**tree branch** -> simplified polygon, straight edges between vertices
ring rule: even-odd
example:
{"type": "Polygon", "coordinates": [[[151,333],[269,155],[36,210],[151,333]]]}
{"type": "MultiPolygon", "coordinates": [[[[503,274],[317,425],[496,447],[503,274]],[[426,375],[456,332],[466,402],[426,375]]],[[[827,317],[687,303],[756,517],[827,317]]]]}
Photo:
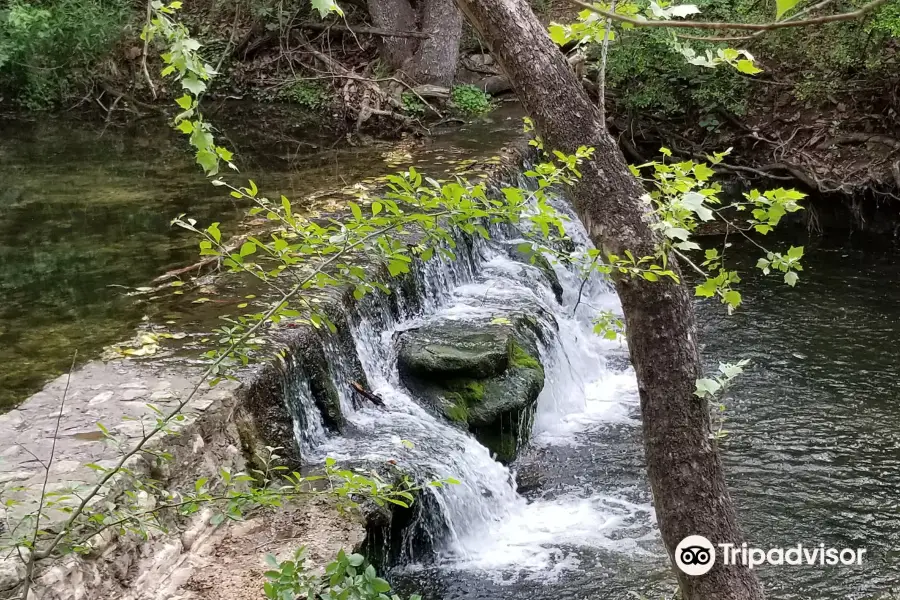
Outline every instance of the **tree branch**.
{"type": "Polygon", "coordinates": [[[619,22],[629,23],[637,27],[665,27],[714,30],[728,30],[767,31],[787,28],[802,27],[842,21],[854,20],[866,14],[887,3],[888,0],[874,0],[855,11],[794,21],[788,20],[764,23],[714,22],[662,20],[651,20],[629,17],[599,8],[580,0],[566,0],[572,4],[619,22]]]}
{"type": "Polygon", "coordinates": [[[360,27],[356,26],[352,27],[345,25],[310,22],[305,22],[297,26],[301,29],[316,31],[336,31],[379,36],[384,37],[425,39],[429,39],[431,35],[423,32],[403,31],[390,30],[373,27],[360,27]]]}

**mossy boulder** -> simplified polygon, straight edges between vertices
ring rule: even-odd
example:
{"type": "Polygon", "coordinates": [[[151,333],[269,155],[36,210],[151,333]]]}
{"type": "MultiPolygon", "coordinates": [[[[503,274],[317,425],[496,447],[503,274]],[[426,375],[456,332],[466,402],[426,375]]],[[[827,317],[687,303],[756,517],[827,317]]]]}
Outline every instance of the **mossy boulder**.
{"type": "Polygon", "coordinates": [[[398,362],[401,379],[414,396],[449,420],[467,427],[478,439],[504,462],[513,461],[519,449],[529,438],[536,402],[544,383],[544,371],[539,358],[534,327],[525,316],[513,316],[488,323],[447,321],[403,332],[399,337],[398,362]]]}

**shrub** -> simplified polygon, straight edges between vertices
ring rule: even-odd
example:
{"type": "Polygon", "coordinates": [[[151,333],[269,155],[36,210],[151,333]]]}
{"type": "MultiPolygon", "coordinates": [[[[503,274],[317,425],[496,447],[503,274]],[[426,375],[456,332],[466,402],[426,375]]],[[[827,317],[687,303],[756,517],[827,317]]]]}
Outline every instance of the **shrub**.
{"type": "Polygon", "coordinates": [[[404,92],[401,97],[404,112],[409,115],[415,117],[422,117],[425,113],[425,105],[419,97],[410,92],[404,92]]]}
{"type": "Polygon", "coordinates": [[[296,104],[313,111],[317,111],[321,110],[327,106],[331,98],[330,93],[319,84],[301,80],[295,80],[279,92],[277,97],[282,100],[296,104]]]}
{"type": "Polygon", "coordinates": [[[0,10],[0,87],[10,90],[14,100],[30,109],[49,108],[70,96],[78,82],[87,78],[90,68],[106,55],[120,38],[131,14],[131,4],[126,0],[50,0],[32,3],[21,0],[12,0],[8,7],[0,10]]]}
{"type": "Polygon", "coordinates": [[[490,111],[493,108],[490,95],[473,85],[460,85],[452,88],[450,98],[451,104],[458,113],[469,116],[475,116],[483,114],[490,111]]]}

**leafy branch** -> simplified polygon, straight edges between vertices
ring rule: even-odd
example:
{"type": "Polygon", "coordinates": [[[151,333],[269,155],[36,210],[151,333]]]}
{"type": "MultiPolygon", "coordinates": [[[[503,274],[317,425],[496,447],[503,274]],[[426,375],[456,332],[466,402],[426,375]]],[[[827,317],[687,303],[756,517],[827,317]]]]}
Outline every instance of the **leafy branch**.
{"type": "MultiPolygon", "coordinates": [[[[798,20],[779,20],[767,23],[717,22],[691,21],[686,20],[682,21],[663,19],[646,19],[636,16],[628,16],[616,11],[611,11],[594,4],[590,4],[581,0],[567,0],[569,3],[617,22],[626,23],[635,27],[652,27],[724,30],[768,31],[787,28],[804,27],[858,19],[887,3],[888,0],[873,0],[858,9],[853,11],[798,20]]],[[[779,0],[779,19],[786,10],[786,6],[794,7],[799,0],[779,0]]]]}

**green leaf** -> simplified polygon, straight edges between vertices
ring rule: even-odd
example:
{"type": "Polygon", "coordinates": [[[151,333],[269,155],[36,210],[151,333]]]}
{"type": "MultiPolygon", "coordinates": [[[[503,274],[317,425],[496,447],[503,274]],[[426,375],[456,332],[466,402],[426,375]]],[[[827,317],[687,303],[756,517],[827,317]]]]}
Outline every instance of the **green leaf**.
{"type": "Polygon", "coordinates": [[[804,251],[804,247],[800,246],[801,247],[795,247],[791,246],[787,252],[787,257],[791,259],[797,260],[802,258],[804,251]]]}
{"type": "Polygon", "coordinates": [[[250,255],[256,252],[256,244],[252,242],[248,241],[241,246],[239,254],[242,257],[250,255]]]}
{"type": "Polygon", "coordinates": [[[221,239],[221,233],[218,227],[220,223],[216,222],[210,225],[206,230],[209,235],[218,243],[221,239]]]}
{"type": "Polygon", "coordinates": [[[711,169],[704,163],[699,163],[694,166],[693,171],[696,178],[700,181],[706,181],[715,174],[715,171],[711,169]]]}
{"type": "Polygon", "coordinates": [[[721,388],[721,385],[715,380],[707,378],[701,378],[696,381],[696,386],[695,395],[701,398],[714,396],[717,391],[721,388]]]}
{"type": "Polygon", "coordinates": [[[175,100],[179,107],[185,110],[188,110],[193,107],[194,100],[190,95],[186,94],[175,100]]]}
{"type": "Polygon", "coordinates": [[[780,19],[784,14],[794,8],[799,2],[799,0],[776,0],[776,19],[780,19]]]}
{"type": "Polygon", "coordinates": [[[570,39],[565,26],[557,23],[552,23],[548,29],[551,40],[557,45],[562,46],[566,44],[570,39]]]}
{"type": "Polygon", "coordinates": [[[735,63],[735,67],[738,71],[747,74],[754,75],[759,73],[763,71],[755,65],[753,61],[745,59],[741,59],[735,63]]]}
{"type": "Polygon", "coordinates": [[[196,162],[203,168],[206,173],[210,175],[215,174],[218,170],[218,158],[216,154],[208,150],[199,150],[195,157],[196,162]]]}
{"type": "Polygon", "coordinates": [[[717,288],[716,281],[712,279],[708,279],[702,284],[696,286],[695,291],[695,295],[699,297],[711,297],[715,296],[717,288]]]}
{"type": "Polygon", "coordinates": [[[185,134],[191,134],[194,129],[193,123],[186,119],[180,122],[175,128],[185,134]]]}
{"type": "Polygon", "coordinates": [[[207,88],[207,84],[201,80],[193,76],[188,76],[181,80],[182,87],[190,92],[195,96],[197,96],[204,92],[207,88]]]}
{"type": "Polygon", "coordinates": [[[784,280],[789,286],[794,287],[796,284],[799,278],[798,274],[794,271],[790,271],[784,274],[784,280]]]}
{"type": "Polygon", "coordinates": [[[382,210],[383,206],[381,202],[375,202],[372,203],[371,207],[372,215],[375,216],[379,214],[382,210]]]}
{"type": "Polygon", "coordinates": [[[350,554],[347,558],[350,565],[354,567],[358,567],[362,565],[365,560],[363,556],[359,554],[350,554]]]}
{"type": "Polygon", "coordinates": [[[362,213],[360,208],[357,204],[353,202],[349,202],[350,209],[354,217],[357,221],[362,220],[362,213]]]}
{"type": "Polygon", "coordinates": [[[343,16],[343,11],[334,0],[312,0],[311,3],[312,7],[320,13],[320,17],[324,18],[333,12],[343,16]]]}
{"type": "Polygon", "coordinates": [[[736,308],[740,305],[741,301],[741,296],[739,292],[735,290],[729,290],[724,293],[723,299],[725,303],[734,308],[736,308]]]}

